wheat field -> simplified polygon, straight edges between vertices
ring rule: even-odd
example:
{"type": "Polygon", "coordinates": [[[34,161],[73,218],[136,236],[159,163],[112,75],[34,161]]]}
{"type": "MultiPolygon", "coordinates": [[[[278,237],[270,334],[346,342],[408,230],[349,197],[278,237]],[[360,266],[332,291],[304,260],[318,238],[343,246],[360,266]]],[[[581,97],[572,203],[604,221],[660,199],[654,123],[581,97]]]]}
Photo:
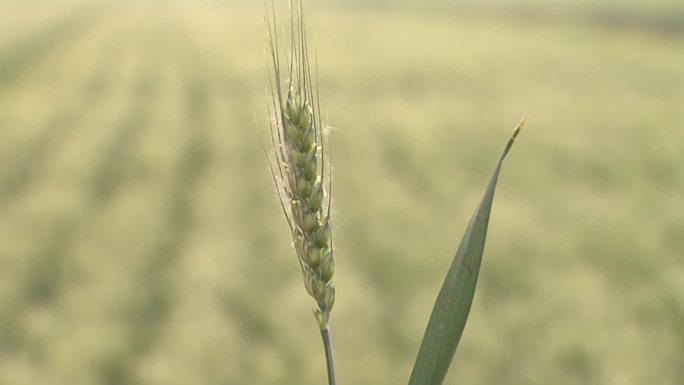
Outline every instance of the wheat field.
{"type": "MultiPolygon", "coordinates": [[[[451,6],[445,3],[308,1],[308,30],[316,39],[322,111],[331,127],[337,298],[331,322],[339,384],[406,384],[436,292],[500,148],[521,116],[530,112],[528,123],[506,163],[498,188],[479,284],[471,316],[445,384],[684,385],[684,146],[684,11],[676,2],[630,3],[629,8],[608,0],[576,6],[560,0],[551,8],[529,1],[487,2],[485,6],[451,6]]],[[[261,1],[37,2],[4,1],[0,3],[0,385],[141,384],[322,384],[325,368],[310,299],[302,290],[300,273],[259,142],[267,128],[266,32],[261,1]]]]}

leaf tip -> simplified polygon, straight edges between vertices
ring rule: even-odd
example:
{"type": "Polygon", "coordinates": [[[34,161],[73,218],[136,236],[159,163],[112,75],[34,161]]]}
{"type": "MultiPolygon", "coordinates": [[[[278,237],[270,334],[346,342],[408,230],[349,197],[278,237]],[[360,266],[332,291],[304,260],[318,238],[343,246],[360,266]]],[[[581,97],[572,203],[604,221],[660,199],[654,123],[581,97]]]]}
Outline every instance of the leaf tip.
{"type": "Polygon", "coordinates": [[[523,127],[524,126],[529,115],[529,112],[523,116],[518,123],[514,129],[513,138],[517,137],[520,131],[523,127]]]}

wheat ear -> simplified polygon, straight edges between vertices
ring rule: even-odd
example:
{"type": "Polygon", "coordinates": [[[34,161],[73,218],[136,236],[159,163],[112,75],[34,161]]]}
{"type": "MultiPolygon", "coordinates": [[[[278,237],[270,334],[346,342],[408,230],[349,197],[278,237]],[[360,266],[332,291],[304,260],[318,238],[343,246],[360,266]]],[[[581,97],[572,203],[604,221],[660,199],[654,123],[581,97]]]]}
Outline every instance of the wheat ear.
{"type": "Polygon", "coordinates": [[[289,225],[302,273],[306,290],[316,302],[317,306],[314,312],[319,328],[327,333],[328,324],[335,297],[335,289],[331,280],[335,269],[332,246],[330,210],[330,195],[326,194],[326,182],[329,188],[330,173],[329,168],[326,176],[326,154],[324,150],[322,125],[319,112],[319,100],[316,82],[312,77],[305,30],[302,2],[298,0],[296,4],[290,3],[290,36],[288,52],[287,78],[283,80],[277,34],[278,30],[274,11],[271,15],[266,14],[265,20],[268,29],[271,61],[270,74],[270,89],[273,102],[270,107],[271,139],[275,161],[271,169],[285,217],[289,225]]]}

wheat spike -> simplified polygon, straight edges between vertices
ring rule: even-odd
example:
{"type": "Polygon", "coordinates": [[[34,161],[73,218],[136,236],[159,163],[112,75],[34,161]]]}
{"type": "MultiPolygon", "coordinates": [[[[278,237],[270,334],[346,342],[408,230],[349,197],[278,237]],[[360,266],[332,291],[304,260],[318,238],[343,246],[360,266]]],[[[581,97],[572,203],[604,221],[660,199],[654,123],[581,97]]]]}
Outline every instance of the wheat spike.
{"type": "Polygon", "coordinates": [[[295,4],[290,0],[290,24],[287,54],[289,60],[284,79],[280,61],[281,55],[278,40],[278,27],[274,12],[270,15],[266,14],[265,19],[269,34],[269,44],[271,61],[270,74],[270,90],[273,102],[269,107],[271,138],[275,165],[271,169],[285,217],[290,228],[296,253],[299,261],[306,291],[316,300],[317,307],[314,311],[320,330],[326,329],[335,298],[335,288],[331,282],[335,267],[332,246],[330,208],[331,197],[326,193],[326,182],[329,188],[330,172],[325,173],[326,159],[316,80],[312,78],[304,22],[304,14],[301,0],[295,4]]]}

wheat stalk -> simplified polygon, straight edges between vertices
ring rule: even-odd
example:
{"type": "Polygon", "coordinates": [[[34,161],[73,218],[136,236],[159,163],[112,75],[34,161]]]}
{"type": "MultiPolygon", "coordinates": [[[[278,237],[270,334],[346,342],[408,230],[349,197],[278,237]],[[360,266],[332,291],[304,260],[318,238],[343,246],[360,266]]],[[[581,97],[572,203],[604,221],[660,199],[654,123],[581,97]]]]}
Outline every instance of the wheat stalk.
{"type": "Polygon", "coordinates": [[[277,36],[278,27],[273,6],[271,14],[265,13],[265,20],[268,31],[271,63],[269,70],[270,90],[273,103],[269,107],[271,140],[275,162],[269,163],[282,209],[290,229],[304,282],[304,287],[317,304],[314,313],[323,339],[328,366],[328,379],[330,384],[335,384],[328,324],[335,299],[335,288],[331,282],[335,267],[332,245],[330,207],[332,197],[326,193],[326,183],[330,191],[330,166],[326,159],[323,128],[320,113],[317,79],[312,78],[304,22],[302,0],[297,0],[296,5],[290,0],[289,47],[286,51],[289,60],[284,79],[280,61],[281,57],[277,36]]]}

